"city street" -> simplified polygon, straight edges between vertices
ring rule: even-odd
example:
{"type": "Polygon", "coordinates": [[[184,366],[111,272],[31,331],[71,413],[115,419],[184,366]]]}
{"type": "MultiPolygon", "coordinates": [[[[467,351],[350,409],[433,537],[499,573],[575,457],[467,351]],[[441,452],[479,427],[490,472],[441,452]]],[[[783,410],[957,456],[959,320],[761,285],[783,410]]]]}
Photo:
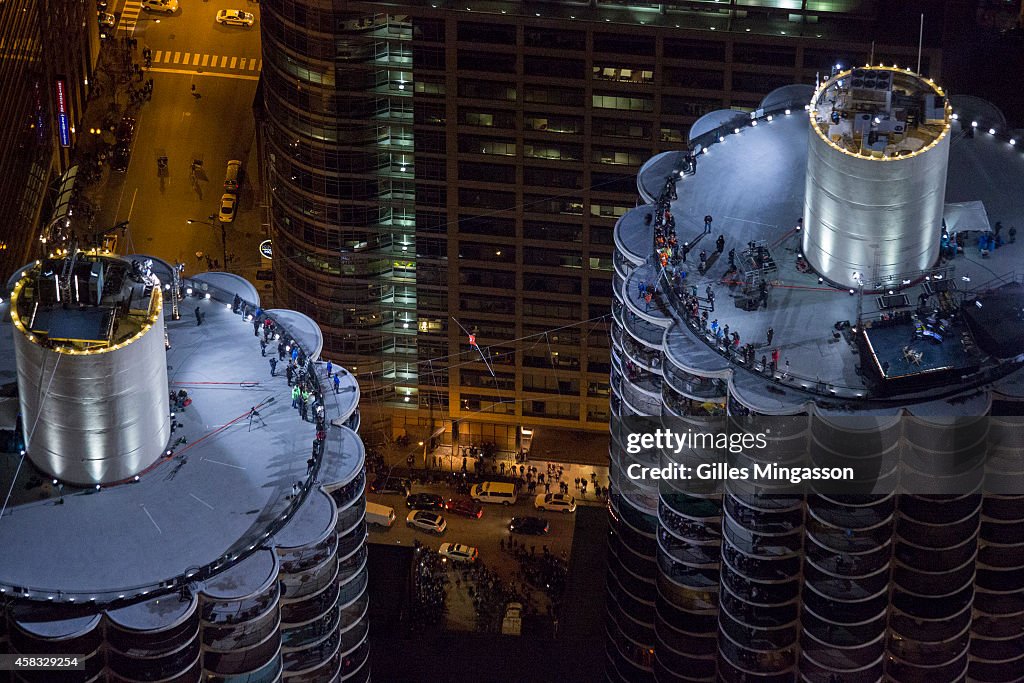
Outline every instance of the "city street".
{"type": "MultiPolygon", "coordinates": [[[[107,172],[105,186],[98,189],[98,227],[111,226],[127,219],[131,226],[117,250],[122,253],[142,252],[185,264],[187,274],[208,270],[207,256],[219,266],[231,270],[255,281],[256,270],[270,266],[259,254],[258,245],[266,236],[261,225],[252,105],[258,80],[260,48],[258,21],[253,28],[220,25],[214,20],[220,5],[184,3],[174,15],[137,11],[138,0],[131,0],[122,11],[117,39],[130,33],[137,42],[133,60],[141,64],[144,47],[153,51],[152,65],[132,87],[139,87],[146,79],[153,79],[152,100],[143,103],[136,113],[136,132],[127,173],[107,172]],[[244,166],[236,219],[222,230],[217,219],[227,160],[240,159],[244,166]],[[158,174],[157,158],[167,156],[167,170],[158,174]],[[201,162],[193,176],[191,169],[194,161],[201,162]]],[[[258,15],[258,4],[244,3],[245,10],[258,15]]]]}

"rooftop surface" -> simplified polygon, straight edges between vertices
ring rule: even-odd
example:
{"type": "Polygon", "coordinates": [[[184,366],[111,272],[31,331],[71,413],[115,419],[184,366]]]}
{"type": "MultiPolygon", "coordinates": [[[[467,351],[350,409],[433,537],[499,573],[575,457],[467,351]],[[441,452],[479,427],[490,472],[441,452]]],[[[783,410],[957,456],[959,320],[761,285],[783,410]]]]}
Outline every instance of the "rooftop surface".
{"type": "MultiPolygon", "coordinates": [[[[288,512],[294,482],[307,482],[307,462],[315,434],[314,422],[303,422],[291,403],[282,364],[275,378],[270,376],[271,345],[263,358],[252,324],[230,310],[229,281],[212,277],[218,298],[188,297],[181,303],[181,320],[171,320],[169,295],[164,299],[170,349],[166,354],[171,391],[186,390],[193,403],[174,415],[180,426],[171,435],[172,456],[161,459],[142,474],[139,481],[96,490],[64,489],[63,504],[58,504],[58,491],[36,473],[26,458],[20,469],[18,455],[0,455],[0,494],[12,493],[0,523],[0,587],[27,588],[35,599],[78,597],[79,602],[95,594],[100,602],[112,593],[131,593],[134,587],[149,587],[265,542],[265,530],[288,512]],[[204,314],[203,325],[196,325],[195,309],[204,314]],[[249,420],[249,411],[255,405],[260,415],[249,420]]],[[[356,476],[363,462],[361,441],[348,427],[330,426],[319,481],[344,482],[356,476]]],[[[327,421],[353,414],[360,394],[353,377],[344,375],[341,393],[335,394],[319,364],[327,421]]],[[[14,381],[11,319],[4,303],[0,310],[0,382],[14,381]]],[[[308,317],[281,311],[281,323],[304,343],[316,344],[320,332],[308,317]]],[[[198,276],[187,283],[199,294],[206,276],[198,276]]]]}
{"type": "MultiPolygon", "coordinates": [[[[852,345],[832,335],[837,321],[857,321],[859,301],[865,319],[879,319],[884,313],[875,294],[861,296],[820,283],[816,274],[797,272],[796,263],[801,240],[795,228],[803,210],[808,118],[803,111],[777,115],[755,127],[741,127],[738,134],[730,132],[698,159],[696,174],[680,179],[671,209],[679,242],[691,244],[683,269],[688,272],[687,291],[693,285],[710,318],[740,335],[740,344],[755,343],[755,367],[777,347],[780,365],[774,375],[748,366],[732,374],[734,393],[757,409],[787,411],[811,399],[811,391],[825,384],[824,394],[855,400],[870,393],[857,367],[861,362],[852,345]],[[736,306],[741,284],[726,275],[729,250],[735,249],[738,257],[751,241],[765,243],[779,269],[768,277],[772,283],[767,307],[748,312],[736,306]],[[699,253],[706,250],[710,264],[705,275],[698,274],[699,253]],[[717,236],[725,237],[724,252],[715,258],[717,236]],[[704,215],[713,216],[711,234],[704,234],[704,215]],[[714,311],[705,300],[708,286],[714,293],[714,311]],[[767,329],[773,328],[773,344],[767,344],[767,329]]],[[[991,223],[1002,222],[1002,239],[1007,240],[1010,225],[1024,228],[1024,153],[1006,140],[980,130],[972,139],[963,135],[960,122],[953,121],[946,203],[982,200],[991,223]]],[[[653,227],[644,221],[654,207],[645,205],[629,211],[616,226],[616,244],[637,266],[624,284],[624,299],[637,321],[646,321],[655,328],[670,326],[667,350],[680,364],[706,375],[736,367],[708,339],[691,331],[661,295],[649,305],[638,296],[640,284],[658,283],[661,267],[654,264],[653,227]]],[[[977,288],[1024,266],[1024,242],[1006,244],[983,258],[977,245],[977,232],[971,232],[963,253],[931,273],[955,282],[960,291],[977,288]]],[[[638,183],[643,193],[656,198],[678,162],[678,153],[668,152],[651,159],[639,173],[638,183]]],[[[929,282],[918,272],[913,285],[901,289],[914,308],[929,282]]]]}

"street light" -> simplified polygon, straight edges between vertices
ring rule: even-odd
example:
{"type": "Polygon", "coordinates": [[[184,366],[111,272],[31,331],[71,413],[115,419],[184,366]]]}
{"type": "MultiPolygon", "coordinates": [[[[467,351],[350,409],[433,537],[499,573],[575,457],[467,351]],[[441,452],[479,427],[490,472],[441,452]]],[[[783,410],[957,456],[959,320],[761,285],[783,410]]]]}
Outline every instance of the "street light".
{"type": "MultiPolygon", "coordinates": [[[[226,225],[224,222],[220,222],[220,226],[222,239],[222,257],[225,271],[227,270],[226,233],[226,225]]],[[[187,219],[185,223],[189,224],[198,223],[208,225],[213,228],[218,226],[212,221],[217,217],[215,213],[208,216],[206,221],[198,219],[187,219]]]]}

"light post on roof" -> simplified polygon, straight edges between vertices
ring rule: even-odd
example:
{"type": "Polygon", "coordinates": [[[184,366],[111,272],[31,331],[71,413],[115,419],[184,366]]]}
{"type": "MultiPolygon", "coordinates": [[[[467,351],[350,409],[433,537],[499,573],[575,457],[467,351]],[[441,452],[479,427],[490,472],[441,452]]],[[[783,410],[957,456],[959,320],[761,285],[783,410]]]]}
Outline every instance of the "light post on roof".
{"type": "MultiPolygon", "coordinates": [[[[222,256],[225,272],[227,269],[226,235],[226,225],[224,222],[220,222],[220,226],[222,241],[222,256]]],[[[209,225],[212,229],[218,226],[213,222],[216,217],[216,214],[212,214],[207,217],[207,220],[193,219],[186,219],[187,224],[199,223],[209,225]]]]}

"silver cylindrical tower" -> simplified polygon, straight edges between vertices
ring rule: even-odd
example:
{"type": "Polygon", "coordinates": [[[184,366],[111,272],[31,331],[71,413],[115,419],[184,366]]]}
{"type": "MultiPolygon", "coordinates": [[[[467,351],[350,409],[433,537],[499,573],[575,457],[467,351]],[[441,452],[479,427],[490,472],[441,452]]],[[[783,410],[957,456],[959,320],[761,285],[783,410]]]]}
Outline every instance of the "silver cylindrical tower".
{"type": "Polygon", "coordinates": [[[939,253],[949,149],[950,109],[944,91],[930,80],[903,68],[873,66],[842,71],[820,85],[811,102],[802,246],[807,259],[818,273],[838,286],[875,288],[879,282],[885,286],[935,265],[939,253]]]}
{"type": "Polygon", "coordinates": [[[11,300],[21,413],[29,458],[39,469],[62,481],[77,485],[105,484],[132,477],[157,459],[166,447],[170,434],[169,400],[161,287],[158,279],[132,263],[119,259],[79,253],[66,258],[43,260],[15,286],[11,300]]]}

